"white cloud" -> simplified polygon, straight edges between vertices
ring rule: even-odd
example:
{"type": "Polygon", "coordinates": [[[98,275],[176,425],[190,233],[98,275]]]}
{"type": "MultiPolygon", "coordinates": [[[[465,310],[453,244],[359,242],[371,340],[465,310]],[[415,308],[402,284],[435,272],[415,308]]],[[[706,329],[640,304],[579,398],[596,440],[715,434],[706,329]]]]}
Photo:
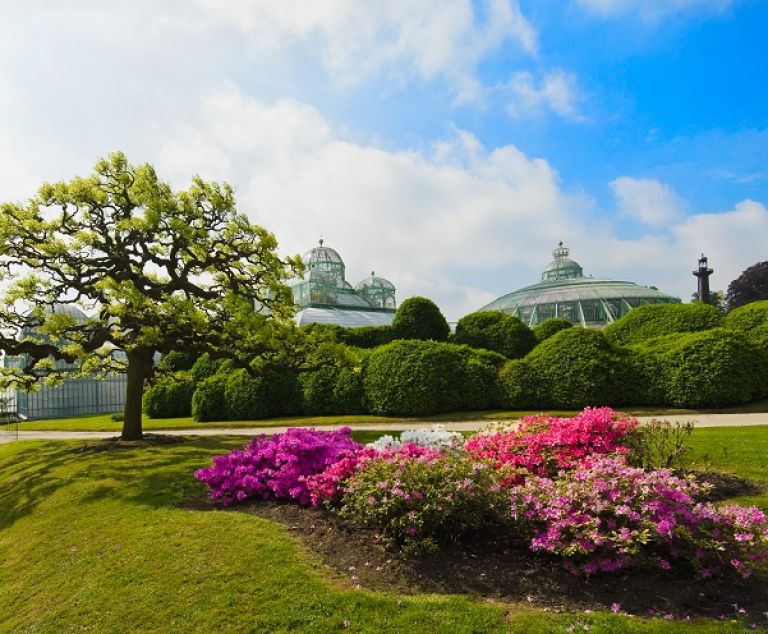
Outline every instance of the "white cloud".
{"type": "Polygon", "coordinates": [[[629,177],[620,177],[610,183],[620,211],[624,215],[647,225],[655,227],[662,227],[684,216],[685,202],[675,194],[670,187],[654,179],[637,179],[629,177]]]}
{"type": "Polygon", "coordinates": [[[576,80],[574,76],[560,69],[556,69],[543,76],[537,83],[530,72],[519,72],[513,75],[510,81],[501,88],[502,92],[510,94],[507,106],[507,112],[514,117],[535,115],[547,110],[565,118],[574,119],[580,119],[584,118],[577,111],[578,92],[576,88],[576,80]]]}
{"type": "Polygon", "coordinates": [[[415,2],[408,0],[326,0],[320,3],[309,0],[197,0],[210,19],[234,26],[246,34],[252,47],[261,54],[282,52],[295,46],[317,58],[334,80],[340,83],[355,83],[380,73],[402,82],[414,77],[429,80],[440,76],[452,83],[460,101],[477,97],[479,86],[475,73],[476,66],[485,57],[511,40],[525,53],[535,54],[537,45],[536,32],[521,13],[517,0],[483,0],[478,9],[471,0],[422,0],[415,2]]]}
{"type": "Polygon", "coordinates": [[[738,0],[575,0],[581,5],[590,11],[602,17],[610,17],[633,12],[648,20],[656,20],[666,16],[690,12],[722,13],[738,0]]]}

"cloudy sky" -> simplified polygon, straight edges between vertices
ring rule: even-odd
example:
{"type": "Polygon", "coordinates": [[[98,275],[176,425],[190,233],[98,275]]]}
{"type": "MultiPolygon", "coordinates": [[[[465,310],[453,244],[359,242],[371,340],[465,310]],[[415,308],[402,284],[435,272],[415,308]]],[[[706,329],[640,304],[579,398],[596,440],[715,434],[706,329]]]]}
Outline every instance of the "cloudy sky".
{"type": "Polygon", "coordinates": [[[152,162],[162,177],[183,188],[194,174],[234,184],[240,210],[276,234],[282,253],[304,253],[322,237],[343,256],[353,285],[374,270],[397,285],[399,301],[414,294],[432,298],[454,320],[500,295],[537,281],[557,241],[563,240],[588,274],[653,284],[687,301],[696,284],[691,274],[702,251],[711,259],[714,289],[722,289],[747,266],[768,258],[768,5],[762,0],[361,0],[0,0],[0,200],[21,200],[33,194],[38,184],[88,173],[98,157],[123,149],[133,163],[152,162]]]}

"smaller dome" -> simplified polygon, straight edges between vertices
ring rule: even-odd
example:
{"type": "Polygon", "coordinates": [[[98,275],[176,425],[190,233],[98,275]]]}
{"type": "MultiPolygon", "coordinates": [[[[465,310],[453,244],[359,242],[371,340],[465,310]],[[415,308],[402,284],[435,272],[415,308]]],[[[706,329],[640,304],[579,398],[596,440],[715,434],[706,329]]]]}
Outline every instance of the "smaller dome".
{"type": "Polygon", "coordinates": [[[310,272],[314,268],[329,264],[337,266],[339,265],[344,266],[343,260],[337,251],[332,248],[324,246],[324,239],[319,239],[319,246],[315,247],[306,253],[302,258],[305,265],[310,272]]]}
{"type": "Polygon", "coordinates": [[[564,247],[561,241],[556,249],[551,252],[555,260],[546,266],[542,273],[542,280],[570,279],[583,277],[583,268],[577,263],[569,258],[570,250],[566,247],[564,247]]]}
{"type": "Polygon", "coordinates": [[[388,280],[384,278],[375,276],[375,272],[372,272],[370,277],[366,278],[358,283],[355,287],[355,290],[362,291],[365,289],[385,289],[393,291],[395,290],[395,286],[388,280]]]}
{"type": "Polygon", "coordinates": [[[371,276],[363,280],[356,285],[355,290],[369,302],[373,307],[391,310],[395,309],[396,305],[395,294],[395,286],[389,281],[384,278],[375,276],[375,272],[371,272],[371,276]]]}

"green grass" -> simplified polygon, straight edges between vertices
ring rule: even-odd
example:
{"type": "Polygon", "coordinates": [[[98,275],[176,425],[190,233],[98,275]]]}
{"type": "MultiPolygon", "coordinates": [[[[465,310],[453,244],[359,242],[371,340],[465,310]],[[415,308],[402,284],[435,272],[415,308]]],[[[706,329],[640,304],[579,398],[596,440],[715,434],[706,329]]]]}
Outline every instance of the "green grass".
{"type": "MultiPolygon", "coordinates": [[[[211,457],[243,444],[242,438],[192,438],[183,444],[135,448],[104,452],[79,452],[77,442],[20,442],[0,445],[0,632],[284,632],[330,632],[344,630],[354,632],[503,632],[535,633],[565,632],[569,625],[588,624],[591,632],[696,633],[743,632],[743,624],[702,620],[686,625],[659,620],[631,618],[605,613],[555,614],[524,606],[474,600],[463,596],[427,595],[401,596],[391,593],[358,590],[326,569],[314,554],[306,551],[282,526],[250,514],[191,510],[179,504],[205,495],[203,487],[192,478],[193,470],[209,463],[211,457]]],[[[698,430],[693,435],[694,461],[768,482],[768,427],[698,430]]],[[[375,438],[376,432],[355,432],[361,442],[375,438]]]]}
{"type": "MultiPolygon", "coordinates": [[[[494,410],[475,412],[453,412],[413,418],[400,418],[366,415],[288,417],[264,420],[225,421],[200,423],[190,417],[161,419],[144,418],[144,430],[223,428],[229,428],[283,426],[317,426],[341,424],[399,423],[406,427],[417,421],[423,421],[437,423],[446,421],[467,420],[504,420],[515,419],[539,412],[527,410],[514,411],[508,410],[494,410]]],[[[122,423],[113,421],[109,414],[73,418],[65,418],[28,421],[21,424],[20,429],[34,431],[121,431],[122,423]]],[[[768,399],[739,407],[714,410],[702,410],[638,407],[620,409],[636,416],[655,416],[660,417],[678,414],[725,413],[748,413],[768,411],[768,399]]],[[[572,410],[552,410],[548,413],[563,416],[572,416],[579,412],[572,410]]]]}

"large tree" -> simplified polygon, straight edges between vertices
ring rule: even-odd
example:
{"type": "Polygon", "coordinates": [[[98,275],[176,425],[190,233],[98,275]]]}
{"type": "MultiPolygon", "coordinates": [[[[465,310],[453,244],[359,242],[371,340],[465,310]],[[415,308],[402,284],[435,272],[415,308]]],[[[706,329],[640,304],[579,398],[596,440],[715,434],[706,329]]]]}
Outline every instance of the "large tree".
{"type": "Polygon", "coordinates": [[[763,261],[755,264],[743,271],[741,275],[729,284],[727,292],[727,305],[729,310],[731,310],[752,302],[768,299],[768,261],[763,261]]]}
{"type": "Polygon", "coordinates": [[[274,236],[237,212],[232,190],[227,184],[208,183],[196,177],[187,191],[174,191],[158,178],[151,165],[132,166],[121,152],[98,162],[91,176],[43,186],[29,202],[0,204],[0,277],[4,293],[0,300],[0,348],[8,355],[21,355],[26,367],[3,371],[3,382],[29,387],[41,378],[62,379],[61,362],[74,364],[78,374],[119,371],[128,373],[122,439],[133,440],[142,438],[142,392],[155,370],[153,360],[158,352],[183,351],[233,358],[236,364],[255,372],[302,362],[293,352],[301,348],[302,334],[292,325],[293,300],[284,281],[302,270],[298,257],[280,258],[274,236]],[[77,319],[68,307],[79,307],[88,317],[77,319]]]}

